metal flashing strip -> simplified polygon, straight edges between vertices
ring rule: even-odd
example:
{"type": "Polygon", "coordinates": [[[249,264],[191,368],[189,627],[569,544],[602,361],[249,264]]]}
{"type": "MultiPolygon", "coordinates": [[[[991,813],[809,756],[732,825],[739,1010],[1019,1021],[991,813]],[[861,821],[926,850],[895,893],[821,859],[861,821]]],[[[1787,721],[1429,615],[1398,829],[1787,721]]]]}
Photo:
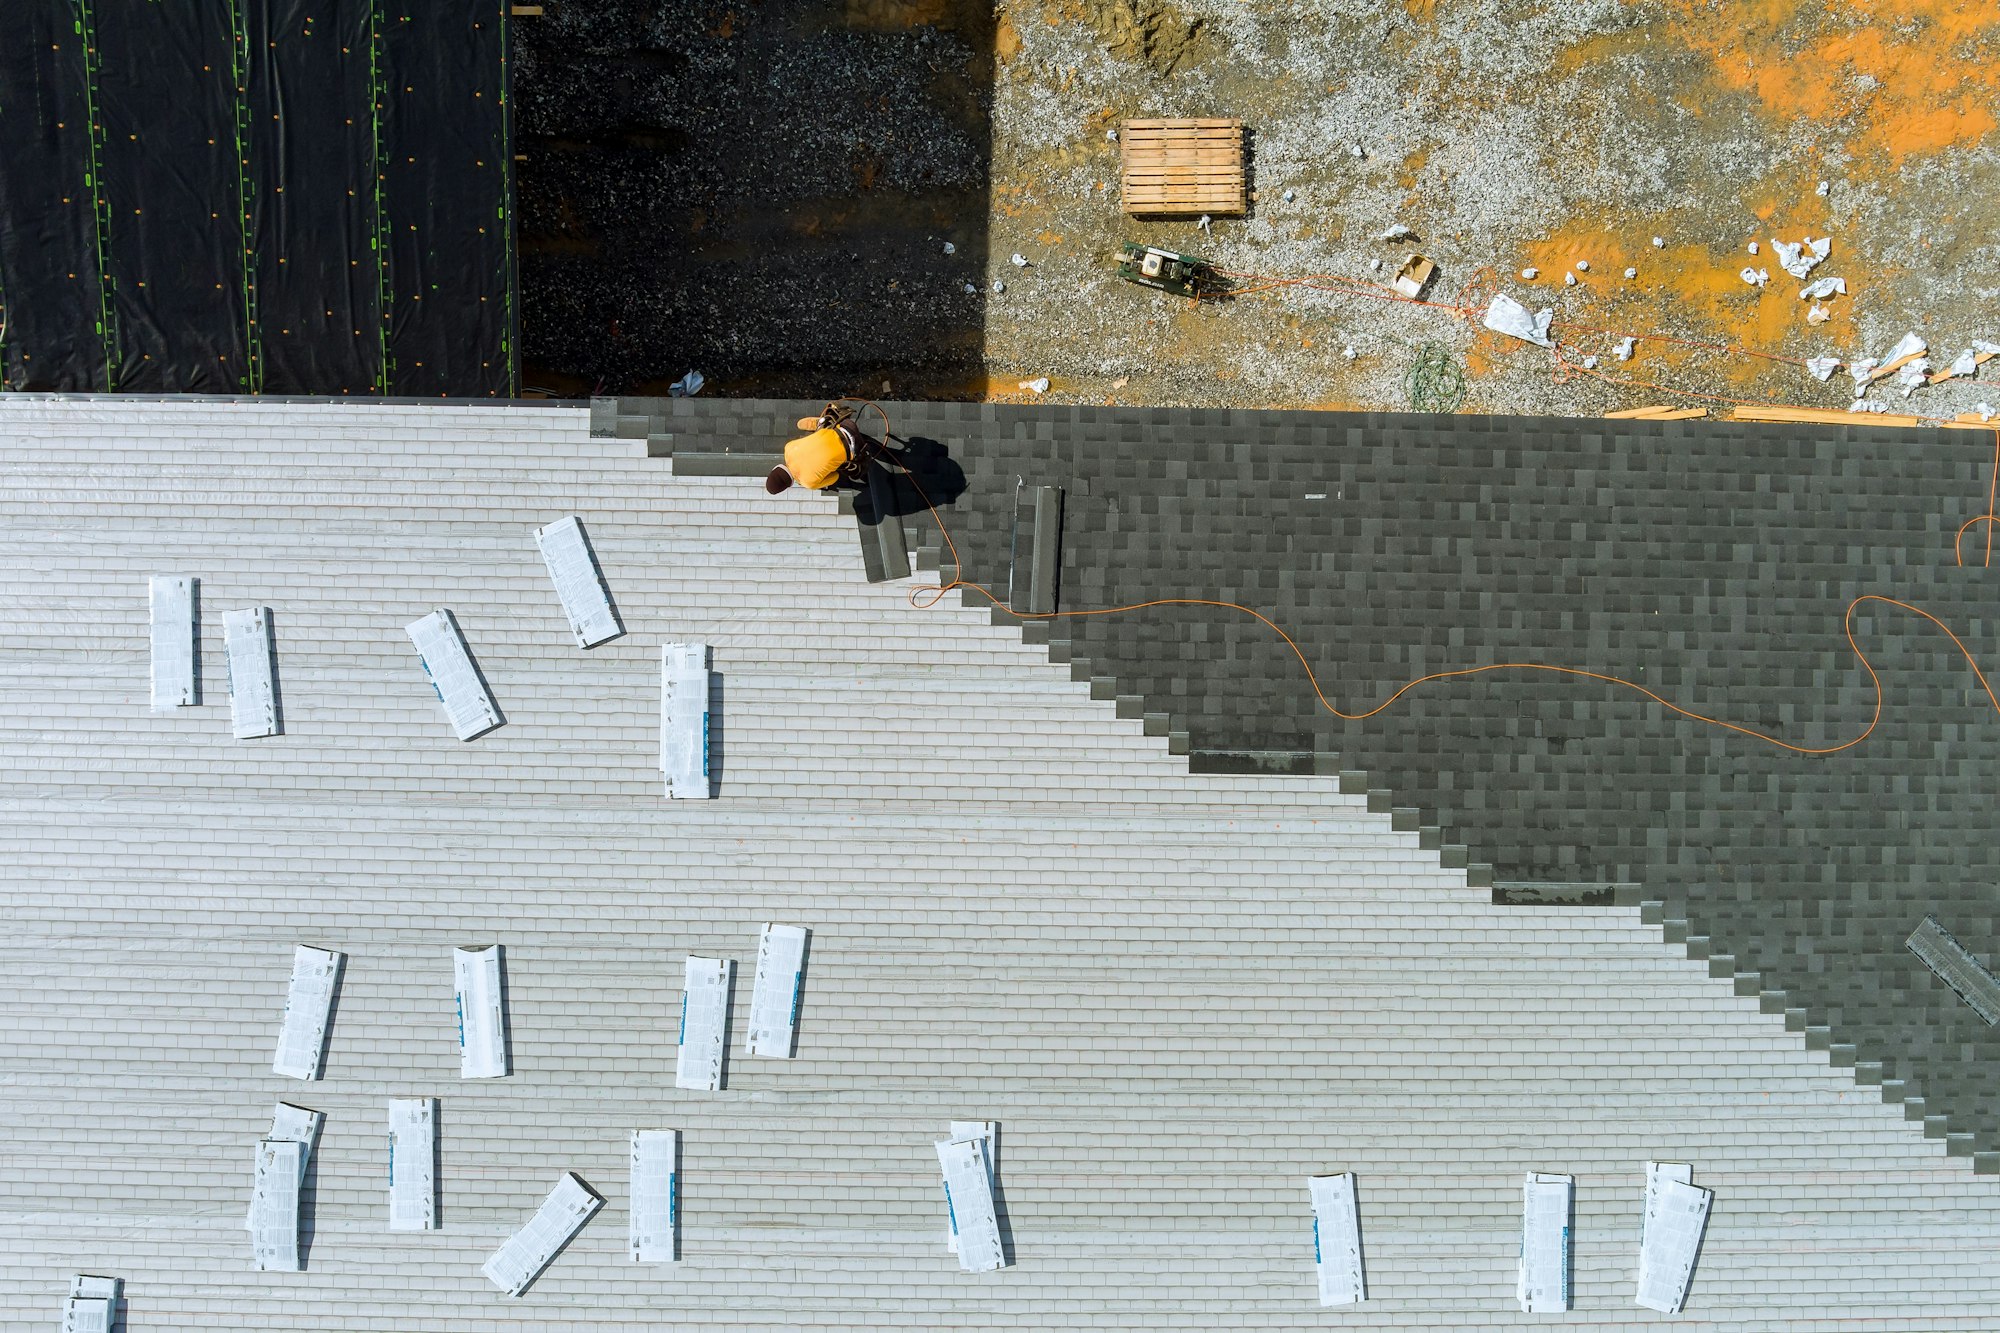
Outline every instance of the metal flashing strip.
{"type": "Polygon", "coordinates": [[[678,1130],[642,1130],[631,1133],[629,1252],[634,1263],[674,1262],[679,1260],[678,1213],[678,1166],[679,1134],[678,1130]]]}
{"type": "Polygon", "coordinates": [[[535,531],[535,538],[578,647],[588,649],[621,636],[625,632],[619,620],[588,536],[578,516],[568,516],[535,531]]]}
{"type": "Polygon", "coordinates": [[[565,1173],[529,1220],[483,1264],[481,1272],[500,1289],[519,1297],[604,1203],[575,1173],[565,1173]]]}
{"type": "Polygon", "coordinates": [[[683,1004],[678,1037],[679,1044],[675,1082],[678,1089],[716,1091],[722,1089],[734,961],[690,956],[685,960],[683,1004]]]}
{"type": "Polygon", "coordinates": [[[906,532],[893,502],[896,489],[895,480],[881,464],[867,465],[866,482],[867,513],[865,517],[860,503],[855,505],[857,531],[863,558],[865,582],[876,583],[910,577],[911,571],[906,532]]]}
{"type": "Polygon", "coordinates": [[[2000,981],[1946,931],[1934,916],[1927,916],[1906,941],[1906,947],[1963,1000],[1989,1026],[2000,1024],[2000,981]]]}
{"type": "Polygon", "coordinates": [[[389,1229],[403,1231],[436,1229],[436,1098],[424,1097],[388,1101],[389,1191],[389,1229]]]}
{"type": "Polygon", "coordinates": [[[199,648],[198,579],[182,575],[154,575],[149,581],[151,624],[151,706],[155,709],[199,705],[199,648]]]}
{"type": "Polygon", "coordinates": [[[745,1050],[747,1054],[778,1058],[792,1058],[808,935],[804,928],[765,922],[761,929],[745,1050]]]}
{"type": "Polygon", "coordinates": [[[453,948],[453,970],[461,1052],[461,1077],[466,1079],[504,1077],[510,1072],[507,1059],[508,1028],[501,975],[502,945],[464,946],[453,948]]]}
{"type": "Polygon", "coordinates": [[[1322,1306],[1345,1305],[1367,1300],[1354,1173],[1309,1177],[1308,1185],[1314,1216],[1314,1240],[1319,1300],[1322,1306]]]}
{"type": "Polygon", "coordinates": [[[345,958],[343,953],[297,945],[277,1047],[273,1061],[273,1073],[308,1081],[320,1078],[331,1015],[345,958]]]}
{"type": "Polygon", "coordinates": [[[251,739],[281,734],[282,729],[277,709],[274,644],[268,608],[258,607],[222,613],[234,737],[238,739],[251,739]]]}
{"type": "Polygon", "coordinates": [[[469,741],[501,725],[504,720],[474,660],[452,612],[442,607],[405,627],[458,740],[469,741]]]}
{"type": "Polygon", "coordinates": [[[1048,615],[1056,610],[1060,567],[1061,535],[1064,493],[1060,486],[1030,486],[1017,482],[1012,531],[1010,540],[1009,607],[1019,614],[1048,615]]]}

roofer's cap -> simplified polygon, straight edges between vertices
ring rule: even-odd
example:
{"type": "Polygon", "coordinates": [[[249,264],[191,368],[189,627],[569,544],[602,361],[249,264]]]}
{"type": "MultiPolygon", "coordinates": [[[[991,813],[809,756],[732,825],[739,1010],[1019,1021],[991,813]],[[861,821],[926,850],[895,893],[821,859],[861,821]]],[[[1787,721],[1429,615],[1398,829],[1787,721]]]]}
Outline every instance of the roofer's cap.
{"type": "Polygon", "coordinates": [[[765,482],[767,493],[774,495],[779,494],[791,487],[794,479],[786,467],[782,464],[773,468],[767,475],[765,482]]]}

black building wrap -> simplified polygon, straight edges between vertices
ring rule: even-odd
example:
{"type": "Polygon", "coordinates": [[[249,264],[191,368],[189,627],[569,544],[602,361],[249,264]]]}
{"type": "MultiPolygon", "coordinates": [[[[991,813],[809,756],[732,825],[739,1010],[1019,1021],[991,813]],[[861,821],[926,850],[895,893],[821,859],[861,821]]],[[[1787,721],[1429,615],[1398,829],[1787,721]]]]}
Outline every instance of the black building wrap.
{"type": "Polygon", "coordinates": [[[165,5],[137,0],[22,0],[0,52],[0,384],[12,390],[512,397],[518,386],[507,4],[502,0],[225,0],[203,5],[165,5]]]}

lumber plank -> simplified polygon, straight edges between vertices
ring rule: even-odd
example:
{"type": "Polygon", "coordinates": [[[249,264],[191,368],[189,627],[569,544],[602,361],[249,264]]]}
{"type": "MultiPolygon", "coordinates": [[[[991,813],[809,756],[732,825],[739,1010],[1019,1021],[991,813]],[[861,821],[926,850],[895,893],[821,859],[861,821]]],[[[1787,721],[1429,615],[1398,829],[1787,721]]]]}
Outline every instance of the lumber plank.
{"type": "Polygon", "coordinates": [[[1696,407],[1674,407],[1670,405],[1651,405],[1642,407],[1613,411],[1606,414],[1607,418],[1616,419],[1678,420],[1699,418],[1707,416],[1707,409],[1696,407]]]}
{"type": "Polygon", "coordinates": [[[1922,424],[1923,419],[1914,415],[1862,413],[1835,410],[1782,407],[1737,407],[1731,414],[1731,419],[1747,421],[1782,422],[1847,425],[1864,425],[1912,427],[1922,424]]]}

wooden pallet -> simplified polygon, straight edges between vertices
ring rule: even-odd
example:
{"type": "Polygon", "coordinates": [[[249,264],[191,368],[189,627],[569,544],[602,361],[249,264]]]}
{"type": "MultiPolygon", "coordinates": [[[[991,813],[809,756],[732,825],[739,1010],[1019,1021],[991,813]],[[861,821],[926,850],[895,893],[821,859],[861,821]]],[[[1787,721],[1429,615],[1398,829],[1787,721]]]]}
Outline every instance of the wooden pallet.
{"type": "Polygon", "coordinates": [[[1247,210],[1242,121],[1233,119],[1129,119],[1120,126],[1123,211],[1136,217],[1244,214],[1247,210]]]}

